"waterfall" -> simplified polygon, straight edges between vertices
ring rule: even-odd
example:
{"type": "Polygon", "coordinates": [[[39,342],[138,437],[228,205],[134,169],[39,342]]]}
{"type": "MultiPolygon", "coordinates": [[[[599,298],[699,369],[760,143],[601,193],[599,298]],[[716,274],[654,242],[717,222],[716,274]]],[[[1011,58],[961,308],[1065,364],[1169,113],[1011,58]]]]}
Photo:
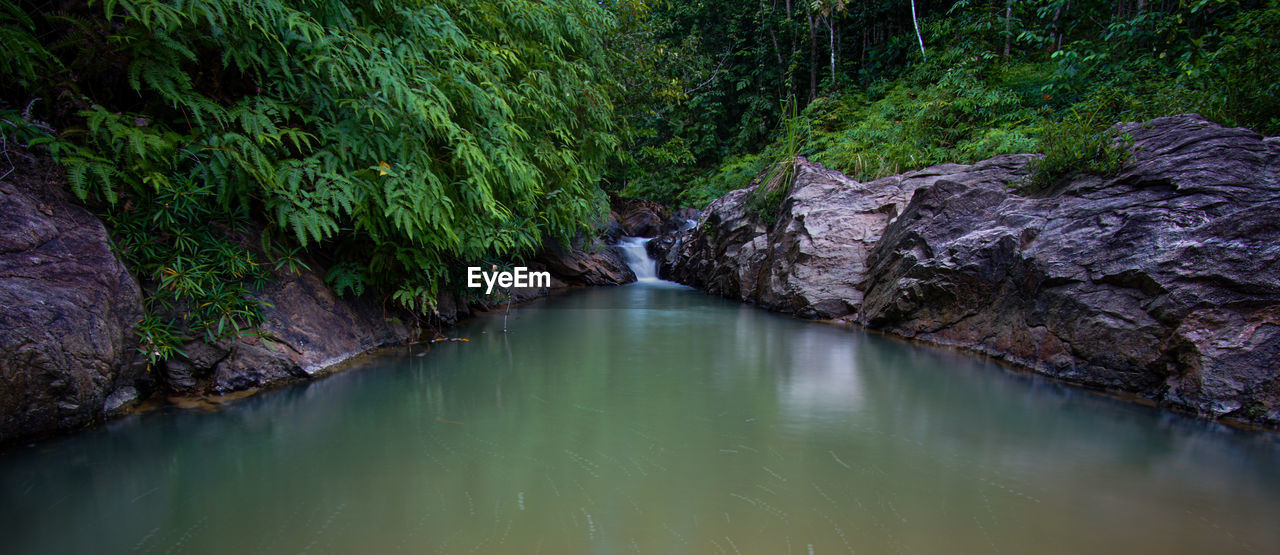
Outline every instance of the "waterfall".
{"type": "Polygon", "coordinates": [[[647,243],[653,239],[649,238],[632,237],[628,236],[620,239],[617,245],[623,255],[625,262],[636,275],[638,280],[649,281],[657,279],[657,262],[649,257],[646,248],[647,243]]]}

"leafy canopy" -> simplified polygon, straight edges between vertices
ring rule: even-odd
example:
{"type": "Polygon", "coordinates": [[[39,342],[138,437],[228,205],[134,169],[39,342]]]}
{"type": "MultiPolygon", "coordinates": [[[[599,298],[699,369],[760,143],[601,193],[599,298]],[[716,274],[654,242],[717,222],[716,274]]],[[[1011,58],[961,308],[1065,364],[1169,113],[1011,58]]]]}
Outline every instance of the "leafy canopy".
{"type": "Polygon", "coordinates": [[[329,266],[329,280],[343,293],[376,292],[414,310],[429,313],[440,290],[461,283],[461,266],[530,254],[549,240],[565,240],[593,224],[605,204],[596,183],[618,144],[613,121],[613,87],[600,36],[614,24],[610,14],[589,0],[528,1],[524,0],[108,0],[80,5],[56,14],[7,4],[0,11],[1,97],[16,105],[38,98],[37,110],[57,131],[41,140],[66,167],[76,195],[104,205],[123,255],[155,289],[153,312],[159,314],[176,304],[216,308],[227,320],[177,322],[177,327],[235,329],[261,318],[252,295],[264,277],[254,252],[234,244],[263,221],[263,253],[288,261],[303,248],[329,266]]]}

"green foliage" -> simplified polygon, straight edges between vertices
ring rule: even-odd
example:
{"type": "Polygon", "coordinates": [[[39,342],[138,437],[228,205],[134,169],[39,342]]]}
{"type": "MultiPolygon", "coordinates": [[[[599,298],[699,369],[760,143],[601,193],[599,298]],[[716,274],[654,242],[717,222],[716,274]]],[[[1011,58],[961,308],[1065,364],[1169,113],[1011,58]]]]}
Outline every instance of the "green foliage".
{"type": "Polygon", "coordinates": [[[814,131],[804,153],[814,160],[864,182],[936,164],[972,162],[997,155],[1033,151],[1036,147],[1036,125],[1047,111],[1039,94],[1026,94],[1025,76],[1000,64],[993,56],[957,49],[945,51],[897,79],[868,87],[867,91],[819,99],[810,104],[804,114],[814,131]]]}
{"type": "Polygon", "coordinates": [[[1280,64],[1276,63],[1276,52],[1280,52],[1280,1],[1268,0],[1264,8],[1240,12],[1231,17],[1219,20],[1193,43],[1199,50],[1183,55],[1178,61],[1178,79],[1159,93],[1168,96],[1184,95],[1182,102],[1205,116],[1231,125],[1248,126],[1267,135],[1280,135],[1280,64]]]}
{"type": "Polygon", "coordinates": [[[60,133],[44,143],[67,170],[74,193],[105,208],[121,255],[156,291],[149,303],[153,316],[174,307],[193,315],[177,325],[209,340],[253,328],[262,314],[253,294],[267,277],[261,258],[241,247],[249,221],[265,221],[279,249],[263,249],[281,267],[298,268],[302,248],[329,267],[329,281],[342,293],[382,295],[415,310],[429,312],[440,289],[461,285],[457,270],[472,261],[528,255],[549,240],[565,240],[587,229],[606,204],[597,183],[619,144],[613,121],[614,86],[600,37],[614,22],[594,1],[569,0],[547,3],[514,0],[341,2],[334,0],[119,0],[81,6],[55,15],[6,5],[0,12],[5,99],[53,98],[44,115],[60,133]]]}
{"type": "Polygon", "coordinates": [[[781,108],[784,115],[782,125],[782,136],[778,144],[778,153],[774,161],[760,179],[748,200],[748,205],[760,220],[771,226],[777,221],[783,203],[795,180],[797,169],[796,158],[807,135],[805,121],[798,117],[796,100],[792,98],[781,108]]]}
{"type": "Polygon", "coordinates": [[[1046,129],[1040,143],[1045,157],[1033,161],[1030,167],[1032,174],[1028,182],[1018,185],[1023,193],[1042,193],[1050,190],[1064,177],[1078,173],[1086,173],[1108,177],[1118,174],[1132,154],[1129,137],[1117,136],[1106,128],[1106,120],[1097,117],[1097,113],[1082,114],[1073,110],[1071,116],[1059,124],[1046,129]]]}
{"type": "MultiPolygon", "coordinates": [[[[789,98],[798,98],[800,108],[824,91],[836,91],[851,84],[860,73],[841,71],[864,61],[900,57],[906,49],[897,47],[885,30],[909,25],[911,15],[900,2],[884,1],[854,3],[835,0],[804,2],[652,2],[644,0],[618,0],[604,3],[623,22],[616,34],[610,35],[610,54],[621,71],[625,94],[620,98],[619,115],[625,131],[627,157],[609,171],[607,189],[620,195],[645,197],[669,204],[702,205],[712,191],[723,189],[723,173],[715,169],[720,163],[737,164],[732,157],[757,152],[768,144],[782,119],[776,107],[789,98]]],[[[750,181],[750,177],[731,186],[737,188],[750,181]]]]}
{"type": "Polygon", "coordinates": [[[764,171],[769,162],[768,158],[761,154],[730,155],[712,172],[701,175],[686,189],[680,193],[678,198],[681,205],[703,207],[730,191],[748,186],[764,171]]]}
{"type": "Polygon", "coordinates": [[[29,87],[41,79],[51,68],[63,70],[59,61],[36,36],[36,23],[23,9],[10,2],[1,2],[0,7],[0,75],[13,80],[20,86],[29,87]]]}
{"type": "Polygon", "coordinates": [[[31,120],[30,107],[35,103],[34,99],[28,104],[27,109],[21,111],[10,109],[0,109],[0,140],[16,145],[25,146],[51,141],[50,129],[45,123],[31,120]]]}
{"type": "Polygon", "coordinates": [[[622,194],[701,206],[728,190],[745,186],[770,162],[784,140],[774,108],[779,100],[795,94],[811,132],[801,154],[864,181],[945,162],[973,162],[999,154],[1044,151],[1049,155],[1049,177],[1071,168],[1106,173],[1121,163],[1100,132],[1114,123],[1194,111],[1228,125],[1246,125],[1267,134],[1280,134],[1280,65],[1272,61],[1280,46],[1280,0],[1198,0],[1183,2],[1072,0],[963,0],[938,4],[917,1],[929,61],[921,59],[905,2],[846,3],[844,11],[831,2],[779,4],[709,2],[661,4],[647,11],[647,52],[680,52],[680,74],[681,95],[640,97],[622,112],[628,129],[644,128],[644,142],[629,146],[632,153],[675,139],[693,158],[634,156],[622,194]]]}

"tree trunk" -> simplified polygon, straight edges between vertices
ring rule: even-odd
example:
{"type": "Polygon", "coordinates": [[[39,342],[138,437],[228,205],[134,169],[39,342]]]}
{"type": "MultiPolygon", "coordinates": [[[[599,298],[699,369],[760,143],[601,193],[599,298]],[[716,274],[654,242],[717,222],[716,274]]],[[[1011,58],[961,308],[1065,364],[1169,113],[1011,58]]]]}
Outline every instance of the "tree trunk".
{"type": "Polygon", "coordinates": [[[834,29],[834,13],[827,17],[829,35],[830,51],[830,72],[832,83],[832,90],[838,89],[838,82],[836,70],[836,45],[834,29]]]}
{"type": "MultiPolygon", "coordinates": [[[[782,74],[785,74],[785,68],[779,44],[774,27],[770,24],[769,29],[769,34],[776,57],[779,65],[782,69],[782,74]]],[[[766,8],[764,0],[760,0],[760,11],[764,13],[766,8]]],[[[767,12],[771,15],[774,13],[772,8],[767,12]]],[[[776,8],[776,3],[774,5],[776,8]]]]}
{"type": "Polygon", "coordinates": [[[788,25],[789,33],[791,41],[790,48],[787,57],[787,69],[786,78],[789,90],[788,95],[796,93],[796,85],[792,70],[793,63],[796,59],[797,45],[797,40],[794,28],[791,24],[793,15],[791,0],[786,0],[785,5],[785,12],[788,25]]]}
{"type": "MultiPolygon", "coordinates": [[[[1065,31],[1061,28],[1059,28],[1057,44],[1056,50],[1061,50],[1064,40],[1065,35],[1065,31]]],[[[1071,6],[1071,2],[1068,0],[1062,10],[1062,15],[1066,15],[1069,10],[1071,6]]]]}
{"type": "Polygon", "coordinates": [[[810,46],[809,51],[810,87],[809,101],[816,99],[817,91],[817,76],[816,45],[817,43],[814,16],[808,13],[807,18],[809,29],[810,46]]]}
{"type": "Polygon", "coordinates": [[[911,6],[913,23],[918,40],[923,60],[927,62],[927,56],[925,52],[923,41],[920,33],[914,0],[910,1],[911,6]]]}
{"type": "Polygon", "coordinates": [[[1056,46],[1060,41],[1060,35],[1059,18],[1063,7],[1059,6],[1055,9],[1051,27],[1053,29],[1049,46],[1050,53],[1058,48],[1056,46]]]}
{"type": "Polygon", "coordinates": [[[1005,59],[1009,59],[1010,55],[1011,29],[1012,0],[1006,0],[1005,31],[1005,38],[1003,55],[1005,59]]]}

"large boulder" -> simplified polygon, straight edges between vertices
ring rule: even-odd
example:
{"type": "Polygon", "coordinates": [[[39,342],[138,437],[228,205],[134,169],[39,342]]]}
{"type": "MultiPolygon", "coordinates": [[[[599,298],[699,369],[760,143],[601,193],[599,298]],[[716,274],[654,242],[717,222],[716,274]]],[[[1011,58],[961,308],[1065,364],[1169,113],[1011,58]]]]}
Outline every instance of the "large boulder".
{"type": "Polygon", "coordinates": [[[66,198],[62,168],[45,159],[11,149],[5,159],[14,165],[0,183],[0,273],[0,441],[81,427],[131,406],[149,381],[133,330],[143,315],[139,285],[112,252],[105,228],[93,214],[66,198]]]}
{"type": "Polygon", "coordinates": [[[644,199],[618,197],[611,202],[612,218],[618,222],[626,235],[637,237],[653,237],[677,229],[678,223],[672,217],[669,210],[661,204],[644,199]]]}
{"type": "Polygon", "coordinates": [[[636,281],[636,276],[619,253],[613,248],[608,247],[602,240],[595,239],[567,248],[554,242],[549,242],[535,262],[541,267],[550,272],[557,281],[567,285],[620,285],[636,281]]]}
{"type": "Polygon", "coordinates": [[[1024,177],[1031,155],[1000,156],[974,165],[948,164],[864,183],[799,157],[796,161],[796,177],[775,221],[770,227],[752,208],[750,200],[757,186],[736,190],[708,205],[696,229],[675,234],[675,240],[659,241],[652,252],[661,257],[660,276],[724,296],[757,303],[766,308],[810,318],[834,318],[858,312],[863,296],[858,284],[866,278],[868,255],[891,220],[903,210],[915,190],[943,179],[996,186],[1024,177]]]}
{"type": "Polygon", "coordinates": [[[1227,129],[1191,114],[1120,126],[1119,131],[1132,135],[1134,156],[1120,175],[1109,179],[1079,175],[1054,194],[1041,199],[1018,196],[997,185],[943,180],[919,191],[873,252],[861,320],[868,326],[927,341],[970,348],[1077,383],[1140,394],[1193,413],[1280,425],[1280,148],[1280,142],[1245,129],[1227,129]]]}
{"type": "Polygon", "coordinates": [[[260,327],[262,337],[247,335],[229,343],[197,350],[199,360],[186,361],[211,374],[211,392],[225,393],[313,378],[333,370],[354,357],[382,347],[406,343],[411,337],[406,314],[388,310],[359,298],[351,299],[338,297],[316,272],[304,270],[297,274],[282,270],[277,271],[272,282],[259,296],[269,304],[263,309],[264,321],[260,327]]]}

